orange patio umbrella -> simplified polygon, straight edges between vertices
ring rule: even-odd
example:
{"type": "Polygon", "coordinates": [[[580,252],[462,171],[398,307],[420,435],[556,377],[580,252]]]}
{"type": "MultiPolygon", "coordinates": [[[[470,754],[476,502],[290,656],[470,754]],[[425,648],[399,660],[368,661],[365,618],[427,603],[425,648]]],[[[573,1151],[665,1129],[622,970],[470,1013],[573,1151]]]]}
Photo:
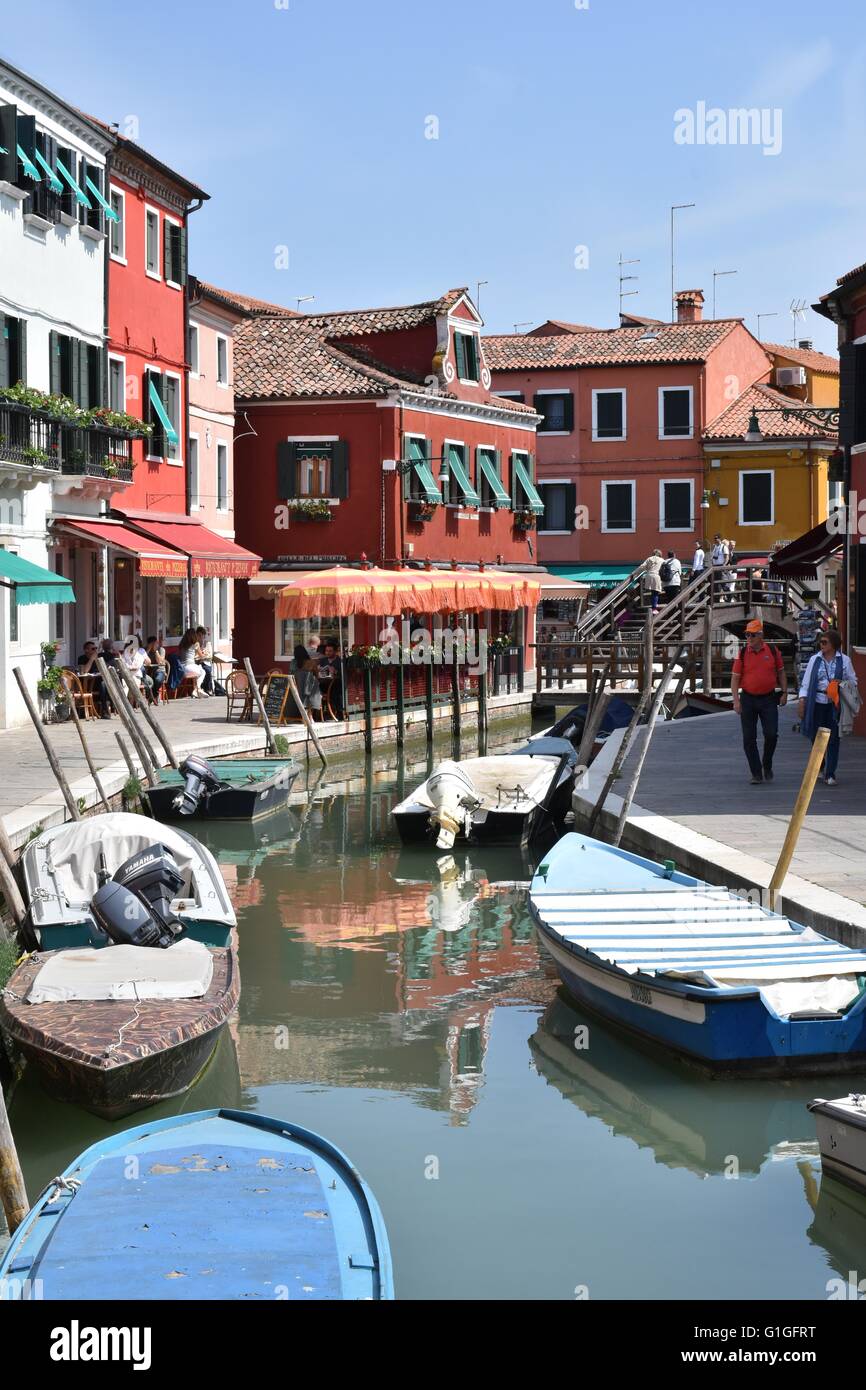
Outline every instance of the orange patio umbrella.
{"type": "Polygon", "coordinates": [[[391,571],[375,567],[360,569],[337,566],[325,570],[300,573],[282,587],[276,597],[276,613],[280,619],[301,619],[313,617],[345,617],[356,614],[379,616],[394,616],[404,609],[415,607],[411,572],[391,571]]]}

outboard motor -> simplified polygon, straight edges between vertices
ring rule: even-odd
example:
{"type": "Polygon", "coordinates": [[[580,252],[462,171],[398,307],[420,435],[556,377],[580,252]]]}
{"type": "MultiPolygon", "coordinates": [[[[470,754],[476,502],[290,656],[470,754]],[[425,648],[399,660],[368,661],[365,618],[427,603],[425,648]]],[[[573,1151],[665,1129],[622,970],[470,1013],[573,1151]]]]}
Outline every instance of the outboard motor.
{"type": "Polygon", "coordinates": [[[480,803],[475,787],[464,770],[455,761],[447,760],[439,766],[426,782],[426,790],[432,804],[430,819],[432,825],[439,827],[436,843],[438,848],[449,849],[453,846],[457,834],[461,828],[465,828],[467,817],[480,803]]]}
{"type": "Polygon", "coordinates": [[[193,754],[187,757],[180,766],[179,771],[185,779],[184,787],[173,800],[173,808],[182,816],[194,815],[203,799],[206,805],[207,798],[221,787],[222,783],[209,763],[198,755],[193,754]]]}
{"type": "Polygon", "coordinates": [[[97,926],[116,944],[163,948],[170,946],[184,931],[183,925],[170,908],[184,881],[173,856],[162,845],[156,844],[128,859],[116,872],[112,881],[102,886],[93,897],[91,907],[97,926]]]}

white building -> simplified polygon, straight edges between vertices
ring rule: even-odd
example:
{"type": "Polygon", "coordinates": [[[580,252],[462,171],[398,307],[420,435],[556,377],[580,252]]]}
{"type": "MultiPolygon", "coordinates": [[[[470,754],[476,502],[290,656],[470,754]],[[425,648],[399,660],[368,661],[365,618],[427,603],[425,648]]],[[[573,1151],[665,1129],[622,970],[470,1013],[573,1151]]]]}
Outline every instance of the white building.
{"type": "MultiPolygon", "coordinates": [[[[65,428],[54,413],[8,399],[18,383],[55,396],[66,396],[86,410],[104,402],[107,257],[104,204],[106,162],[114,137],[21,72],[0,61],[0,546],[45,569],[56,569],[46,521],[52,510],[96,515],[123,475],[121,443],[116,462],[113,442],[101,431],[65,428]]],[[[57,637],[66,645],[73,606],[41,604],[19,609],[14,588],[0,587],[0,728],[24,722],[27,716],[11,669],[20,665],[32,692],[40,675],[40,644],[57,637]]],[[[97,634],[106,581],[95,564],[92,573],[70,575],[76,594],[77,627],[97,634]]]]}

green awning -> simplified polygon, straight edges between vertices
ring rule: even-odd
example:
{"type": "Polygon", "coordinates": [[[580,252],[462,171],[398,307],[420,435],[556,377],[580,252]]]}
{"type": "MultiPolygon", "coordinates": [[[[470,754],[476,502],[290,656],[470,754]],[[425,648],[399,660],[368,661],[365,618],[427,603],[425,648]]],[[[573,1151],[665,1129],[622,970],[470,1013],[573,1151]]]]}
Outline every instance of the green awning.
{"type": "Polygon", "coordinates": [[[473,486],[469,475],[458,452],[454,447],[450,445],[448,453],[449,476],[456,481],[466,502],[472,506],[481,507],[481,498],[473,486]]]}
{"type": "Polygon", "coordinates": [[[92,205],[89,199],[62,161],[58,158],[56,161],[56,167],[68,184],[74,193],[79,204],[92,211],[92,205]]]}
{"type": "Polygon", "coordinates": [[[442,504],[442,497],[429,466],[425,459],[413,459],[413,466],[414,472],[420,483],[423,495],[423,500],[432,504],[442,504]]]}
{"type": "Polygon", "coordinates": [[[548,564],[547,569],[552,574],[598,588],[614,588],[631,575],[637,566],[633,565],[600,564],[566,565],[548,564]]]}
{"type": "Polygon", "coordinates": [[[16,147],[17,154],[24,168],[26,174],[35,181],[41,182],[41,176],[38,170],[19,143],[16,147]]]}
{"type": "Polygon", "coordinates": [[[494,459],[488,451],[481,449],[477,455],[482,474],[486,480],[494,498],[494,507],[499,508],[510,508],[511,500],[501,481],[494,459]]]}
{"type": "Polygon", "coordinates": [[[119,218],[106,199],[97,185],[87,176],[85,179],[86,186],[95,197],[101,206],[106,216],[115,222],[119,222],[119,218]]]}
{"type": "Polygon", "coordinates": [[[35,157],[46,173],[48,177],[52,190],[56,193],[63,193],[63,184],[37,147],[34,151],[35,157]]]}
{"type": "Polygon", "coordinates": [[[166,411],[152,378],[149,382],[149,398],[163,427],[167,440],[174,445],[178,444],[179,437],[166,411]]]}
{"type": "Polygon", "coordinates": [[[66,578],[23,559],[18,555],[0,547],[0,586],[14,590],[19,605],[46,603],[75,603],[75,596],[70,581],[66,578]]]}
{"type": "Polygon", "coordinates": [[[528,509],[537,515],[542,515],[545,509],[543,502],[531,478],[528,470],[520,456],[515,454],[512,459],[516,477],[528,501],[528,509]]]}

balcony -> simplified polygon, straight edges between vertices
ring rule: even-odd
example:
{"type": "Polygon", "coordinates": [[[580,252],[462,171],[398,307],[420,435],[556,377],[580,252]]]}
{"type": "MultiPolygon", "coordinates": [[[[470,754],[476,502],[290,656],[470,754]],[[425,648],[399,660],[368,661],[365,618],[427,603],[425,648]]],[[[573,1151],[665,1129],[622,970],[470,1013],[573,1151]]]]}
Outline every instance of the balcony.
{"type": "Polygon", "coordinates": [[[62,427],[60,423],[33,412],[28,407],[8,402],[0,402],[0,465],[13,465],[1,469],[6,476],[11,472],[18,474],[23,470],[24,476],[32,472],[34,483],[42,471],[56,472],[61,468],[62,454],[62,427]]]}
{"type": "Polygon", "coordinates": [[[132,448],[132,435],[97,426],[84,429],[65,427],[62,431],[63,436],[61,474],[110,481],[113,485],[131,482],[133,477],[132,448]]]}
{"type": "Polygon", "coordinates": [[[133,477],[132,442],[141,436],[141,430],[127,427],[138,423],[129,417],[113,415],[108,411],[84,412],[59,398],[47,397],[33,389],[15,388],[25,399],[0,398],[0,477],[24,487],[33,487],[49,478],[54,478],[54,492],[59,495],[82,491],[87,496],[107,496],[131,482],[133,477]],[[108,423],[101,420],[100,415],[109,415],[108,423]]]}

